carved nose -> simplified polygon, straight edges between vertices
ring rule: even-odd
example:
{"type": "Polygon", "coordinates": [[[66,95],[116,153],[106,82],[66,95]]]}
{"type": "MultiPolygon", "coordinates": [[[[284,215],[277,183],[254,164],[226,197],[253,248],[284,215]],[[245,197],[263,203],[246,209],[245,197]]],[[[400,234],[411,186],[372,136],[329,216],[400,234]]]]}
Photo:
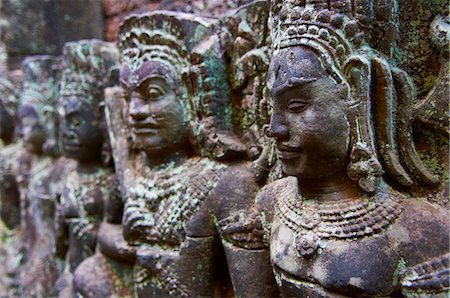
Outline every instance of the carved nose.
{"type": "Polygon", "coordinates": [[[139,99],[134,99],[134,97],[131,101],[130,105],[129,114],[134,120],[142,120],[148,117],[149,115],[149,107],[146,103],[139,99]]]}
{"type": "Polygon", "coordinates": [[[289,131],[286,125],[282,124],[279,120],[273,117],[272,117],[269,125],[267,129],[265,129],[265,134],[267,137],[278,138],[276,139],[281,139],[289,137],[289,131]]]}
{"type": "Polygon", "coordinates": [[[63,132],[64,137],[69,140],[73,140],[77,137],[74,131],[67,128],[65,128],[63,132]]]}

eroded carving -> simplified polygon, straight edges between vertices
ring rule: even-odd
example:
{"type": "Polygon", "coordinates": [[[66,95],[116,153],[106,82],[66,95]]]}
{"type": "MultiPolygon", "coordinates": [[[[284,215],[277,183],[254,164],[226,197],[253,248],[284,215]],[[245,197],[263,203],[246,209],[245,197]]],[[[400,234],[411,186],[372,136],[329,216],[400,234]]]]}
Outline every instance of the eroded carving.
{"type": "MultiPolygon", "coordinates": [[[[9,212],[20,192],[22,225],[8,245],[20,250],[6,255],[8,278],[16,276],[17,290],[12,287],[9,294],[26,296],[93,297],[241,296],[248,297],[279,296],[275,278],[282,296],[342,297],[369,296],[444,297],[449,290],[448,147],[448,19],[443,2],[346,0],[333,1],[313,0],[233,1],[162,2],[161,6],[181,12],[159,11],[128,17],[120,27],[117,46],[93,39],[68,43],[64,48],[62,82],[57,96],[59,58],[44,56],[24,60],[25,81],[18,113],[13,84],[0,79],[0,194],[2,219],[12,228],[20,221],[9,212]],[[19,143],[13,133],[16,114],[23,139],[19,143]],[[200,12],[222,17],[218,19],[198,16],[200,12]],[[56,115],[55,99],[58,95],[60,118],[56,115]],[[180,13],[194,10],[198,15],[180,13]]],[[[0,297],[3,280],[0,276],[0,297]]]]}
{"type": "MultiPolygon", "coordinates": [[[[112,98],[109,106],[112,145],[117,169],[120,173],[122,192],[126,198],[123,222],[124,236],[128,243],[136,246],[135,282],[138,295],[169,295],[174,296],[211,295],[218,290],[223,296],[230,290],[227,271],[218,269],[225,265],[220,260],[236,258],[245,253],[256,261],[262,260],[268,265],[267,257],[252,257],[250,253],[227,247],[223,256],[215,222],[230,215],[235,211],[251,206],[257,187],[251,163],[240,163],[230,166],[217,160],[227,160],[246,155],[246,147],[231,131],[229,104],[229,85],[218,36],[212,31],[214,21],[188,15],[163,12],[156,12],[152,14],[132,16],[125,21],[121,28],[118,42],[122,57],[121,82],[124,93],[120,99],[120,89],[115,93],[119,98],[112,98]],[[128,131],[131,138],[127,140],[121,135],[128,131]],[[192,262],[203,265],[193,268],[192,262]],[[117,113],[119,106],[125,112],[117,113]]],[[[261,293],[262,288],[248,287],[248,293],[261,293]]],[[[239,291],[245,288],[235,284],[233,280],[234,291],[239,291]]],[[[233,268],[228,268],[233,279],[233,268]]]]}
{"type": "Polygon", "coordinates": [[[17,227],[20,223],[20,202],[18,190],[12,167],[13,162],[20,146],[17,142],[17,138],[15,134],[18,104],[16,95],[16,91],[12,82],[6,77],[0,78],[0,186],[0,196],[1,206],[0,217],[7,227],[11,229],[17,227]]]}
{"type": "Polygon", "coordinates": [[[65,268],[58,280],[57,289],[59,295],[71,295],[74,291],[72,287],[72,274],[80,263],[85,259],[94,254],[97,240],[97,233],[100,224],[105,217],[113,217],[116,222],[121,220],[121,198],[118,193],[116,179],[111,168],[111,155],[108,143],[103,111],[104,98],[103,89],[115,83],[114,78],[117,68],[118,52],[112,44],[97,40],[82,40],[75,42],[70,42],[65,45],[62,58],[64,67],[61,80],[61,89],[58,103],[61,116],[64,154],[76,161],[76,169],[66,177],[56,215],[57,252],[60,256],[65,258],[65,268]]]}
{"type": "Polygon", "coordinates": [[[17,245],[22,254],[20,262],[20,267],[16,273],[19,286],[19,293],[26,295],[53,294],[52,285],[46,283],[46,278],[52,274],[55,263],[38,254],[52,256],[52,247],[47,245],[47,240],[51,242],[52,218],[51,211],[39,195],[43,192],[49,195],[51,186],[48,180],[54,159],[60,152],[57,141],[59,128],[56,110],[56,103],[58,91],[59,73],[59,58],[50,56],[35,56],[26,59],[23,63],[24,79],[20,100],[19,114],[20,118],[19,128],[22,138],[20,145],[24,151],[18,153],[13,169],[16,174],[16,182],[19,187],[21,215],[20,241],[17,245]]]}
{"type": "Polygon", "coordinates": [[[430,173],[418,156],[412,140],[413,106],[417,100],[413,82],[405,72],[391,65],[385,57],[367,44],[364,38],[370,28],[361,27],[360,2],[353,5],[347,1],[318,2],[308,5],[301,1],[273,1],[271,9],[271,30],[273,54],[269,68],[268,85],[271,92],[273,108],[268,135],[275,138],[278,157],[281,161],[284,173],[289,176],[266,186],[259,194],[257,201],[266,202],[272,199],[275,203],[275,212],[270,240],[271,259],[279,288],[284,296],[317,295],[323,297],[366,295],[412,295],[422,291],[431,294],[446,293],[446,282],[420,285],[405,277],[404,273],[426,260],[443,258],[448,252],[447,241],[449,224],[445,209],[429,203],[422,198],[410,197],[399,191],[399,187],[409,187],[419,183],[435,186],[439,184],[439,177],[430,173]]]}

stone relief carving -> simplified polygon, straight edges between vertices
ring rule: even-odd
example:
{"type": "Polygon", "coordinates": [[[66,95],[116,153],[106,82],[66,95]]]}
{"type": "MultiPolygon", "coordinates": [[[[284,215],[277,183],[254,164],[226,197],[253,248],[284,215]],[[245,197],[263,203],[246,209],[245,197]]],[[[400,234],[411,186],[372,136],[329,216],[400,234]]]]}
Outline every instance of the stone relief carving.
{"type": "Polygon", "coordinates": [[[76,161],[76,169],[67,175],[64,183],[59,204],[56,211],[56,220],[57,252],[65,261],[65,267],[57,282],[58,296],[73,295],[72,274],[80,263],[95,252],[98,228],[104,217],[118,217],[120,222],[121,210],[121,199],[118,193],[115,176],[110,166],[111,161],[103,112],[104,99],[103,94],[103,89],[115,83],[114,79],[117,68],[118,53],[116,48],[111,44],[98,40],[83,40],[67,43],[64,48],[62,59],[64,70],[62,74],[60,94],[58,102],[62,123],[62,137],[64,152],[66,156],[76,161]]]}
{"type": "MultiPolygon", "coordinates": [[[[46,180],[47,174],[50,170],[52,161],[59,153],[57,141],[59,129],[56,108],[56,103],[58,91],[59,69],[59,58],[51,56],[34,56],[26,59],[23,63],[24,80],[20,100],[19,114],[20,118],[19,129],[22,138],[22,142],[19,147],[25,150],[17,150],[16,156],[13,160],[13,172],[16,176],[16,182],[19,188],[21,216],[20,237],[17,248],[22,256],[20,266],[15,274],[19,285],[19,291],[27,295],[33,295],[38,283],[40,273],[34,270],[51,271],[52,263],[48,262],[48,267],[44,266],[45,261],[39,255],[38,251],[43,248],[42,254],[51,255],[51,247],[46,250],[44,242],[52,240],[47,237],[47,232],[52,228],[47,225],[52,216],[44,210],[48,208],[37,194],[49,185],[46,180]],[[39,270],[35,268],[41,266],[39,270]]],[[[42,290],[45,294],[47,288],[42,290]]]]}
{"type": "Polygon", "coordinates": [[[424,292],[431,296],[448,291],[448,279],[442,273],[446,265],[440,262],[447,258],[449,221],[445,210],[420,198],[408,197],[390,185],[409,187],[416,183],[439,185],[439,177],[430,173],[419,158],[412,141],[412,110],[416,101],[413,82],[405,72],[391,65],[384,56],[364,42],[364,31],[359,28],[358,5],[344,7],[345,1],[311,5],[296,1],[273,1],[271,9],[271,30],[273,53],[269,69],[268,86],[271,91],[273,109],[268,134],[275,138],[278,156],[288,177],[270,184],[259,193],[261,197],[273,197],[275,212],[270,239],[271,260],[279,288],[284,296],[310,295],[324,297],[363,295],[417,295],[424,292]],[[428,279],[412,278],[414,266],[427,268],[428,279]],[[440,264],[434,269],[421,263],[431,261],[440,264]]]}
{"type": "Polygon", "coordinates": [[[30,202],[27,196],[29,182],[40,170],[48,164],[47,156],[51,154],[56,150],[53,146],[55,137],[53,134],[57,131],[51,128],[57,127],[56,120],[52,112],[56,107],[58,71],[55,66],[58,62],[57,58],[49,56],[35,56],[26,59],[23,63],[24,78],[18,115],[20,120],[19,125],[19,130],[23,144],[23,150],[19,153],[13,166],[20,194],[21,206],[21,221],[22,229],[27,236],[24,237],[24,241],[31,245],[33,237],[31,235],[35,232],[31,226],[30,209],[30,202]]]}
{"type": "Polygon", "coordinates": [[[17,114],[17,99],[13,83],[6,77],[0,78],[0,186],[0,200],[1,202],[0,217],[7,227],[12,229],[16,227],[20,224],[20,202],[18,190],[15,178],[12,169],[12,164],[16,154],[20,146],[16,141],[15,131],[17,114]]]}
{"type": "Polygon", "coordinates": [[[449,290],[449,219],[448,218],[448,16],[440,3],[412,3],[408,9],[403,2],[370,1],[272,0],[221,2],[195,1],[185,9],[202,10],[220,18],[164,10],[128,16],[119,28],[117,46],[99,40],[83,40],[65,44],[62,58],[47,56],[27,58],[24,63],[24,84],[20,92],[14,90],[14,84],[0,80],[0,199],[2,220],[12,229],[19,224],[19,217],[12,213],[20,210],[20,225],[11,245],[21,250],[17,257],[10,254],[6,258],[16,281],[11,293],[18,296],[58,296],[58,297],[310,297],[405,296],[405,297],[445,297],[449,290]],[[419,8],[416,22],[410,9],[419,8]]]}
{"type": "MultiPolygon", "coordinates": [[[[252,204],[257,186],[251,163],[225,163],[220,161],[230,161],[237,156],[245,156],[246,148],[231,131],[228,103],[229,89],[218,36],[213,33],[213,20],[195,17],[191,15],[156,12],[152,14],[132,16],[125,21],[120,30],[119,43],[122,58],[121,83],[124,90],[123,99],[119,97],[120,91],[115,92],[119,98],[112,98],[107,111],[110,115],[112,145],[118,172],[122,171],[121,181],[122,193],[126,199],[123,222],[124,235],[129,244],[136,246],[135,282],[138,295],[169,295],[174,296],[213,295],[214,291],[220,295],[225,295],[228,285],[226,271],[218,272],[224,259],[231,260],[245,254],[249,257],[265,261],[268,267],[268,258],[258,252],[253,255],[239,248],[225,247],[225,256],[222,252],[215,221],[228,216],[236,210],[244,209],[252,204]],[[195,267],[190,266],[192,262],[203,265],[195,267]]],[[[245,291],[234,281],[233,270],[240,270],[228,266],[235,291],[245,291]]],[[[250,295],[259,293],[263,287],[254,286],[244,290],[250,295]]],[[[251,277],[260,279],[261,275],[251,277]]]]}

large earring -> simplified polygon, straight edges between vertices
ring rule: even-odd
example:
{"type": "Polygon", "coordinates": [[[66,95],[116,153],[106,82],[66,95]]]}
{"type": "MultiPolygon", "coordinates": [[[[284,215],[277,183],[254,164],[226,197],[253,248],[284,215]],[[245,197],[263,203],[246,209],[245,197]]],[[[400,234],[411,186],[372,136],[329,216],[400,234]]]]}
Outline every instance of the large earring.
{"type": "Polygon", "coordinates": [[[357,182],[360,187],[364,190],[369,193],[374,193],[376,190],[380,179],[383,173],[382,167],[380,163],[365,143],[356,142],[353,147],[350,156],[350,162],[347,168],[347,174],[350,179],[357,182]]]}

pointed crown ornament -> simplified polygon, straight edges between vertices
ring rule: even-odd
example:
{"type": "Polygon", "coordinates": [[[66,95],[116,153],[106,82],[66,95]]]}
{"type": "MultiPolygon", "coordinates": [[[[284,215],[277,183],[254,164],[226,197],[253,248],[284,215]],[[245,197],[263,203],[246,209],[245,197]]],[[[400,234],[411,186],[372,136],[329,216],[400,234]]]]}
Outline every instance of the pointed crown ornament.
{"type": "Polygon", "coordinates": [[[273,40],[272,47],[275,52],[286,47],[299,46],[305,45],[317,51],[326,62],[338,69],[342,67],[346,59],[357,49],[361,48],[365,43],[364,38],[365,34],[359,18],[355,17],[356,15],[363,18],[363,16],[354,12],[364,10],[357,7],[352,9],[351,1],[328,1],[272,0],[271,14],[269,22],[271,27],[271,35],[273,40]]]}
{"type": "Polygon", "coordinates": [[[60,57],[43,55],[41,56],[32,56],[25,59],[22,65],[24,76],[20,101],[20,105],[32,105],[36,108],[40,117],[43,117],[45,113],[56,113],[56,104],[58,96],[58,87],[60,75],[60,57]]]}
{"type": "Polygon", "coordinates": [[[133,89],[145,78],[145,69],[160,73],[168,83],[173,85],[180,101],[185,108],[186,114],[186,121],[189,122],[191,132],[190,139],[195,149],[200,155],[215,158],[224,158],[232,155],[241,148],[233,143],[232,145],[219,142],[217,136],[221,131],[231,128],[231,114],[228,108],[229,94],[229,86],[223,52],[218,35],[214,32],[216,20],[184,13],[165,11],[156,11],[151,13],[132,15],[125,19],[119,28],[118,47],[120,51],[122,64],[120,78],[121,84],[133,89]]]}
{"type": "Polygon", "coordinates": [[[98,105],[103,99],[103,92],[104,88],[111,86],[115,83],[114,76],[117,72],[118,58],[118,52],[113,44],[98,40],[83,40],[66,43],[63,50],[63,62],[64,70],[62,74],[60,96],[75,96],[90,105],[98,105]]]}
{"type": "Polygon", "coordinates": [[[206,19],[197,17],[187,14],[164,11],[157,11],[150,14],[132,15],[125,19],[119,28],[118,47],[120,51],[122,64],[127,65],[131,72],[138,70],[144,62],[155,60],[163,64],[167,67],[174,76],[172,79],[179,81],[173,83],[180,83],[182,74],[185,68],[189,66],[189,58],[190,52],[197,42],[209,32],[210,22],[206,19]]]}

